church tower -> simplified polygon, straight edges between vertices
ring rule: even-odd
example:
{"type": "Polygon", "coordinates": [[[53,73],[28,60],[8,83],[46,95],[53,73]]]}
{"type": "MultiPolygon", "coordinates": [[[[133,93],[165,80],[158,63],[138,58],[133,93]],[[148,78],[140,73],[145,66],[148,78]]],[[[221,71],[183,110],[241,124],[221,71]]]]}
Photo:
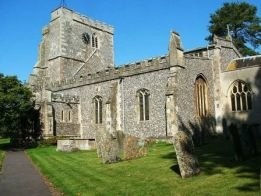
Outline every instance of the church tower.
{"type": "Polygon", "coordinates": [[[49,81],[54,82],[58,80],[62,80],[80,77],[103,70],[108,67],[114,67],[113,48],[113,29],[112,27],[101,22],[95,21],[87,17],[74,12],[71,10],[64,7],[60,7],[51,13],[51,22],[42,30],[43,37],[40,46],[38,63],[35,67],[45,68],[45,75],[49,81]]]}
{"type": "Polygon", "coordinates": [[[39,49],[38,59],[29,78],[29,86],[32,90],[35,97],[36,109],[39,109],[41,117],[41,123],[44,137],[48,137],[54,134],[53,126],[54,118],[53,110],[51,102],[52,92],[48,87],[51,83],[64,80],[77,79],[106,69],[114,66],[113,41],[113,28],[110,26],[101,22],[96,21],[81,15],[65,7],[60,7],[51,13],[51,19],[48,25],[42,29],[42,38],[39,49]]]}

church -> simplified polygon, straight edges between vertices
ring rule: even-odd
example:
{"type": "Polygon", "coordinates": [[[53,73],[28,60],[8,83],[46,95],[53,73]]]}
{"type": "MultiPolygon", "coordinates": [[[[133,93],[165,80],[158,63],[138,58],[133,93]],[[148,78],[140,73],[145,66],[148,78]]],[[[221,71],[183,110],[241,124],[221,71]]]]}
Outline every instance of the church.
{"type": "Polygon", "coordinates": [[[170,138],[179,130],[189,131],[192,135],[214,133],[225,133],[230,123],[236,123],[239,128],[245,126],[253,128],[260,134],[261,112],[261,56],[242,57],[229,38],[221,38],[214,35],[212,44],[204,47],[200,47],[193,50],[184,51],[180,35],[176,32],[171,32],[169,41],[168,54],[137,62],[118,66],[114,66],[114,44],[113,39],[114,31],[113,27],[77,13],[65,7],[60,7],[52,12],[49,24],[42,29],[42,38],[39,48],[38,59],[29,78],[29,86],[32,90],[35,97],[36,108],[40,111],[41,126],[44,138],[59,136],[86,141],[95,141],[95,134],[98,129],[111,133],[118,131],[141,138],[170,138]]]}

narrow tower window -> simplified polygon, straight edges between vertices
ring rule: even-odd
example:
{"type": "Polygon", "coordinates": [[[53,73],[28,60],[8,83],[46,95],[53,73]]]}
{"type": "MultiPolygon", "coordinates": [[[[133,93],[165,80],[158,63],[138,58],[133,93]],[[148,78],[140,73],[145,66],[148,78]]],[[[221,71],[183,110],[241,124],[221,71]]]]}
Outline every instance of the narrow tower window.
{"type": "Polygon", "coordinates": [[[68,121],[71,122],[72,122],[72,114],[71,110],[69,111],[68,112],[68,121]]]}
{"type": "Polygon", "coordinates": [[[64,122],[64,111],[62,109],[61,114],[61,122],[64,122]]]}
{"type": "Polygon", "coordinates": [[[95,116],[95,123],[98,124],[102,124],[102,97],[98,96],[96,96],[95,98],[94,96],[94,100],[95,116]]]}
{"type": "Polygon", "coordinates": [[[96,34],[94,34],[96,33],[92,34],[92,47],[97,48],[98,48],[98,38],[96,34]]]}

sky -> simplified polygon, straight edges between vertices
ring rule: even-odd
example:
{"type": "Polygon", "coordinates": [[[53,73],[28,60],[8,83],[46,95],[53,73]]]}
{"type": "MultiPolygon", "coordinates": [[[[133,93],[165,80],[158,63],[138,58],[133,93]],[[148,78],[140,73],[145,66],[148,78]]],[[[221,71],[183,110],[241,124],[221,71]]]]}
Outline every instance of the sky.
{"type": "MultiPolygon", "coordinates": [[[[77,12],[96,20],[104,22],[114,27],[114,53],[115,65],[119,65],[147,59],[167,54],[170,32],[174,30],[180,34],[184,49],[187,50],[208,45],[205,39],[209,34],[208,29],[210,15],[223,5],[224,2],[235,2],[232,0],[133,0],[64,0],[67,7],[77,12]]],[[[7,75],[17,75],[21,81],[27,81],[30,73],[37,60],[38,49],[41,39],[41,29],[50,22],[50,13],[55,9],[61,5],[61,0],[0,0],[0,73],[7,75]]],[[[255,5],[258,9],[258,16],[261,16],[261,5],[260,0],[245,0],[250,4],[255,5]]]]}

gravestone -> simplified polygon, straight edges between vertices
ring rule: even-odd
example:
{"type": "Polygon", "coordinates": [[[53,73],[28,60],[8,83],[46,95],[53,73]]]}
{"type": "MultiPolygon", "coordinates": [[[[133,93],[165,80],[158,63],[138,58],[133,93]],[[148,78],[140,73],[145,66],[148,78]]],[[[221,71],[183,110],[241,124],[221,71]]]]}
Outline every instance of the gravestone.
{"type": "Polygon", "coordinates": [[[196,155],[195,157],[195,152],[192,137],[183,131],[178,131],[174,136],[174,146],[176,153],[177,158],[181,176],[183,178],[185,178],[193,176],[199,173],[200,171],[199,165],[196,155]]]}
{"type": "Polygon", "coordinates": [[[124,134],[123,132],[115,132],[111,133],[107,132],[104,128],[100,127],[96,133],[96,138],[97,154],[99,158],[101,158],[103,163],[113,163],[117,162],[121,160],[129,160],[145,156],[147,153],[146,141],[143,139],[136,137],[124,134]]]}
{"type": "Polygon", "coordinates": [[[245,158],[242,146],[242,143],[239,130],[238,129],[236,124],[232,123],[229,127],[229,129],[232,139],[234,148],[235,158],[236,161],[240,161],[244,159],[245,158]]]}
{"type": "Polygon", "coordinates": [[[147,153],[146,141],[143,139],[136,137],[128,135],[125,135],[123,145],[124,156],[124,160],[129,160],[145,156],[147,153]]]}
{"type": "Polygon", "coordinates": [[[101,158],[103,163],[111,163],[118,162],[120,159],[120,149],[118,139],[112,134],[106,131],[105,128],[100,127],[100,128],[97,129],[96,136],[97,154],[99,158],[101,158]]]}

